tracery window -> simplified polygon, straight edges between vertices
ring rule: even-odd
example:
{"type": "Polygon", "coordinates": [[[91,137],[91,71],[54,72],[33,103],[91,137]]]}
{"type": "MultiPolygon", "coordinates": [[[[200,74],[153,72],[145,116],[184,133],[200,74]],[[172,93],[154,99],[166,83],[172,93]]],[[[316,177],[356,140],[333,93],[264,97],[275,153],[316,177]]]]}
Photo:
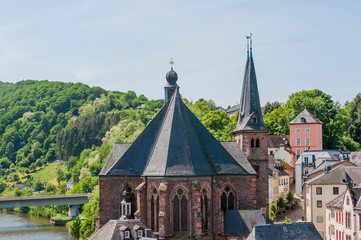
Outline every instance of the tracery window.
{"type": "Polygon", "coordinates": [[[151,197],[151,229],[156,232],[159,230],[158,222],[159,206],[159,196],[157,191],[155,188],[152,190],[151,197]]]}
{"type": "Polygon", "coordinates": [[[205,231],[209,231],[209,227],[210,207],[210,197],[208,194],[206,189],[203,189],[201,195],[201,203],[202,221],[202,230],[205,231]]]}
{"type": "Polygon", "coordinates": [[[221,208],[224,213],[228,210],[234,210],[236,206],[236,196],[234,191],[230,186],[226,186],[222,191],[221,200],[221,208]]]}
{"type": "Polygon", "coordinates": [[[184,190],[180,188],[179,188],[174,196],[172,200],[173,204],[173,232],[175,233],[179,233],[184,232],[182,233],[188,232],[188,199],[186,194],[184,190]]]}

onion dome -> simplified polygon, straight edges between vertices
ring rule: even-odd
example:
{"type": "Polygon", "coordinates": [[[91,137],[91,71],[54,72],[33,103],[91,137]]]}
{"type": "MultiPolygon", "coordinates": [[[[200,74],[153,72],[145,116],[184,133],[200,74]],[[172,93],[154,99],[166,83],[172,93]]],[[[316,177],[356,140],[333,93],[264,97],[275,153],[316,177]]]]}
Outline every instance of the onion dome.
{"type": "Polygon", "coordinates": [[[178,76],[177,74],[173,69],[173,67],[171,67],[171,69],[166,75],[166,80],[169,82],[176,82],[178,80],[178,76]]]}

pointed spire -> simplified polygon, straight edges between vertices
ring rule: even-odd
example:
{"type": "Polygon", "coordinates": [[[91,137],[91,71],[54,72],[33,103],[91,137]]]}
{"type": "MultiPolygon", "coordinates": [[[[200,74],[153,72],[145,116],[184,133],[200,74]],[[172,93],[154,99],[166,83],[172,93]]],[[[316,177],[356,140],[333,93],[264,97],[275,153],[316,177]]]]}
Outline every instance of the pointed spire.
{"type": "Polygon", "coordinates": [[[236,129],[233,131],[246,130],[267,130],[266,126],[264,125],[261,108],[258,90],[256,75],[252,53],[252,32],[249,37],[248,35],[246,39],[250,41],[250,54],[247,60],[245,70],[242,89],[241,100],[238,123],[236,129]]]}

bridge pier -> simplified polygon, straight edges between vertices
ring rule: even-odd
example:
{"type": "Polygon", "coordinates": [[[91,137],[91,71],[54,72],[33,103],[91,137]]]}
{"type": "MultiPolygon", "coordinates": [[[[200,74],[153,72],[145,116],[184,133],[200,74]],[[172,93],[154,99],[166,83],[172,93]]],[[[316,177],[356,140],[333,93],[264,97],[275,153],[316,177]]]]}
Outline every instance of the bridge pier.
{"type": "Polygon", "coordinates": [[[73,219],[74,221],[76,218],[79,214],[79,205],[69,205],[69,215],[68,213],[69,218],[73,219]]]}

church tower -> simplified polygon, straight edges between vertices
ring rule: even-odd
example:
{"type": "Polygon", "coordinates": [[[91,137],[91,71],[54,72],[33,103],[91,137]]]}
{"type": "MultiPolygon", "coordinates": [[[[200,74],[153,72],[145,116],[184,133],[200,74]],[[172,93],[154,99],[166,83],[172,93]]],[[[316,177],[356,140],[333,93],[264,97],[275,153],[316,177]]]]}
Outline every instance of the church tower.
{"type": "Polygon", "coordinates": [[[250,40],[250,46],[248,41],[247,45],[247,59],[243,82],[238,122],[233,134],[233,139],[240,147],[250,163],[257,173],[257,179],[256,183],[257,193],[257,208],[268,208],[268,130],[265,125],[263,120],[259,96],[252,50],[252,41],[251,36],[247,36],[247,41],[250,40]]]}

